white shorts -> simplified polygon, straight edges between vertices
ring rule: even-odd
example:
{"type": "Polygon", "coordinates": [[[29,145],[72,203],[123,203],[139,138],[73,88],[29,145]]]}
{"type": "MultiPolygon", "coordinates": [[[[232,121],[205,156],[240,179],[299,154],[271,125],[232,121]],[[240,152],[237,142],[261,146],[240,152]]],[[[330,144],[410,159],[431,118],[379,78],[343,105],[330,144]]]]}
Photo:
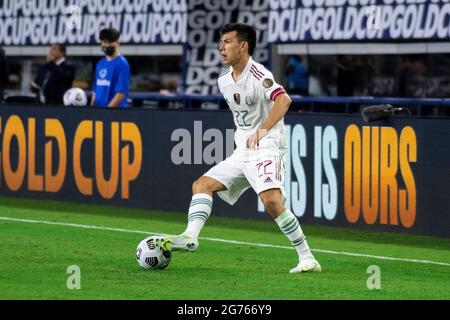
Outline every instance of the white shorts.
{"type": "Polygon", "coordinates": [[[252,187],[258,195],[262,192],[271,189],[280,189],[283,196],[283,201],[285,200],[284,183],[284,158],[281,156],[264,156],[257,160],[253,161],[244,161],[240,160],[233,154],[209,170],[204,175],[212,178],[223,184],[228,190],[218,192],[219,197],[228,203],[233,205],[248,188],[252,187]]]}

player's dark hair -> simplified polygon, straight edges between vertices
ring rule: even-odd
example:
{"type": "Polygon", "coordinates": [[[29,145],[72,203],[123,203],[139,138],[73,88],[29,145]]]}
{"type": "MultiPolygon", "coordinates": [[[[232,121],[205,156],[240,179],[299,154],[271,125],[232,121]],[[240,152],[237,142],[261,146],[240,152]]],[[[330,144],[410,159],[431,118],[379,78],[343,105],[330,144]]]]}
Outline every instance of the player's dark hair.
{"type": "Polygon", "coordinates": [[[250,55],[252,55],[255,49],[256,45],[257,38],[256,31],[252,26],[246,24],[240,23],[231,23],[223,26],[220,31],[221,36],[222,36],[227,33],[235,31],[237,32],[237,37],[239,42],[246,41],[248,44],[248,50],[250,55]]]}
{"type": "Polygon", "coordinates": [[[120,32],[117,30],[113,28],[105,28],[100,31],[100,33],[99,37],[101,41],[115,42],[115,41],[119,40],[120,36],[120,32]]]}

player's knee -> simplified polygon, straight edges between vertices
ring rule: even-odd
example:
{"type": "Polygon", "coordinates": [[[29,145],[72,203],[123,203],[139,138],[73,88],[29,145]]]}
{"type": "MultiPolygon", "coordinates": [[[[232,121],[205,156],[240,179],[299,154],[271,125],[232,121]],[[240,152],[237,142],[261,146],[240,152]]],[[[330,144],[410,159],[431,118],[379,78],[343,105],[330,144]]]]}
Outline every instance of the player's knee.
{"type": "Polygon", "coordinates": [[[194,181],[192,185],[192,193],[194,194],[199,193],[199,189],[201,189],[201,183],[198,178],[197,180],[194,181]]]}
{"type": "Polygon", "coordinates": [[[261,193],[260,197],[266,209],[269,213],[274,213],[280,211],[282,208],[282,204],[278,196],[275,195],[271,192],[261,193]]]}
{"type": "Polygon", "coordinates": [[[206,180],[202,177],[200,177],[200,178],[194,181],[192,186],[192,190],[193,194],[202,193],[206,193],[210,192],[208,184],[206,180]]]}

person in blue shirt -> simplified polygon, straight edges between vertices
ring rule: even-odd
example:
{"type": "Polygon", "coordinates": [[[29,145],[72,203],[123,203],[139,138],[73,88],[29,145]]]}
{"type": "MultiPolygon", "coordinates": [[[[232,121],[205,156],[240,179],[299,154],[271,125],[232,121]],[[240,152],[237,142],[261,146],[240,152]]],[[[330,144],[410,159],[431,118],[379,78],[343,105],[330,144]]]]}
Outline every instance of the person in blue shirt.
{"type": "Polygon", "coordinates": [[[292,56],[288,59],[287,66],[287,82],[288,80],[287,86],[289,93],[294,94],[304,95],[308,95],[308,74],[301,55],[292,56]]]}
{"type": "Polygon", "coordinates": [[[93,87],[93,92],[91,102],[91,106],[114,108],[114,107],[127,108],[128,104],[127,100],[129,91],[130,73],[130,67],[127,60],[120,54],[119,50],[120,42],[119,44],[120,32],[113,28],[107,28],[100,31],[100,40],[101,48],[105,55],[96,65],[95,75],[93,87]]]}

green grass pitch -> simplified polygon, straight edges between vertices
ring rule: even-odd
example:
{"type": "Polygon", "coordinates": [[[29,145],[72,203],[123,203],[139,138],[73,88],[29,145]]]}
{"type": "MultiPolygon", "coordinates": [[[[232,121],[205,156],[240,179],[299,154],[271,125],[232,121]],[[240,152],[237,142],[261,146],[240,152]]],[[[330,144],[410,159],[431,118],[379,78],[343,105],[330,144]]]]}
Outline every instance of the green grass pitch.
{"type": "Polygon", "coordinates": [[[297,253],[289,248],[290,244],[274,223],[269,221],[256,221],[211,217],[201,235],[200,246],[195,253],[175,252],[171,263],[165,270],[147,271],[140,269],[135,260],[135,247],[146,235],[136,230],[164,233],[181,233],[185,228],[186,214],[147,211],[105,206],[94,206],[59,202],[4,198],[0,198],[0,299],[234,299],[289,299],[450,299],[450,239],[370,232],[350,229],[303,225],[303,228],[313,252],[322,265],[323,273],[307,274],[288,274],[289,269],[297,264],[297,253]],[[67,289],[67,266],[78,265],[81,273],[81,290],[67,289]],[[381,272],[381,289],[368,290],[368,266],[377,265],[381,272]],[[265,247],[256,244],[280,245],[288,248],[265,247]],[[58,224],[33,223],[29,220],[51,222],[58,224]],[[216,239],[239,241],[243,243],[222,242],[216,239]],[[83,228],[78,225],[89,225],[103,228],[83,228]],[[392,257],[396,260],[381,259],[372,256],[392,257]],[[341,252],[361,254],[355,257],[341,252]],[[437,262],[442,264],[423,263],[423,261],[437,262]]]}

